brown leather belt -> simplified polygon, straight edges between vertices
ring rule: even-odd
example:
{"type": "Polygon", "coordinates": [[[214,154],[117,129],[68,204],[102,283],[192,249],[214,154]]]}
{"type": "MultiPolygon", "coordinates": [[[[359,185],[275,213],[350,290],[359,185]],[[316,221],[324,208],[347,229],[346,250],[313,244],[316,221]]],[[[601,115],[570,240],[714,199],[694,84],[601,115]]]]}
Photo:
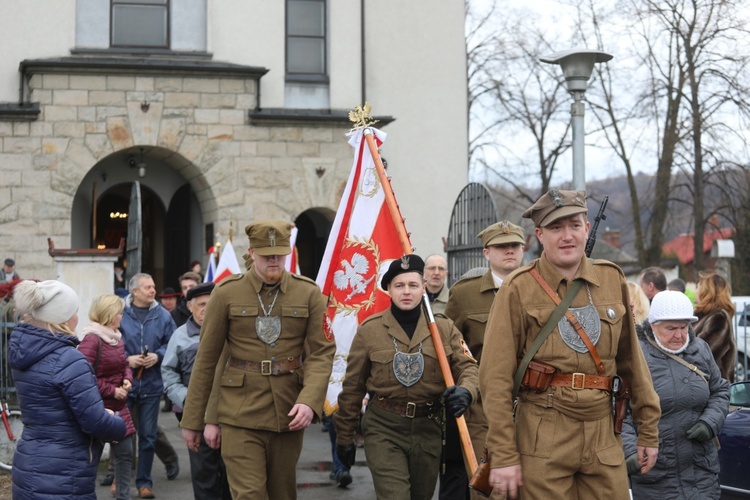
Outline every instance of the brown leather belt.
{"type": "Polygon", "coordinates": [[[612,384],[611,377],[589,375],[582,373],[574,373],[570,374],[556,374],[552,377],[551,386],[569,387],[575,390],[590,389],[597,389],[607,391],[611,391],[612,384]]]}
{"type": "Polygon", "coordinates": [[[295,357],[291,357],[279,360],[273,360],[251,361],[230,357],[226,365],[236,368],[247,371],[260,373],[265,376],[274,376],[288,374],[303,366],[302,359],[302,354],[295,357]]]}
{"type": "Polygon", "coordinates": [[[442,407],[439,400],[427,403],[423,403],[405,402],[392,399],[382,398],[373,398],[369,403],[390,412],[395,413],[403,417],[411,418],[435,415],[442,407]]]}

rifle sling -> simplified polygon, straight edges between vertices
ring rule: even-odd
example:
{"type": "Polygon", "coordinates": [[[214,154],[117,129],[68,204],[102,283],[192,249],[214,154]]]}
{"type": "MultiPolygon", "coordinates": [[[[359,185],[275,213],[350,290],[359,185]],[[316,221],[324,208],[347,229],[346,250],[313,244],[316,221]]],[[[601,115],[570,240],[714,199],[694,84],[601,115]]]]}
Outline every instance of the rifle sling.
{"type": "Polygon", "coordinates": [[[514,376],[514,387],[512,400],[515,400],[521,385],[522,380],[529,363],[556,326],[561,318],[572,303],[573,300],[578,293],[583,283],[581,279],[575,279],[565,296],[553,312],[549,319],[535,339],[530,348],[526,353],[518,366],[514,376]]]}
{"type": "MultiPolygon", "coordinates": [[[[603,375],[605,370],[597,351],[587,334],[574,314],[572,314],[567,308],[565,314],[565,315],[580,337],[588,349],[594,361],[600,375],[603,375]]],[[[561,301],[556,294],[535,268],[531,268],[530,273],[536,280],[555,303],[559,305],[561,301]]]]}

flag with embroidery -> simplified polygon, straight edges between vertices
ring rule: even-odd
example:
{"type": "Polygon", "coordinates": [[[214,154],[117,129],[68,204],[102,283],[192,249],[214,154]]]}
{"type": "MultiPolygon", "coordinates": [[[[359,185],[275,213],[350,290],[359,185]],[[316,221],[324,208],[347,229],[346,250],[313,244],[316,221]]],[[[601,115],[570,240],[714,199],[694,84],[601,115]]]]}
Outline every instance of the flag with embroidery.
{"type": "MultiPolygon", "coordinates": [[[[386,272],[391,261],[402,256],[402,247],[385,199],[384,191],[362,129],[358,129],[348,134],[350,144],[354,149],[354,162],[329,237],[319,273],[316,280],[328,301],[324,329],[329,340],[336,339],[336,351],[324,408],[327,415],[331,415],[337,408],[337,401],[346,372],[346,362],[352,341],[359,325],[369,316],[382,311],[390,306],[390,297],[380,286],[382,275],[386,272]]],[[[386,134],[374,128],[370,128],[379,147],[385,139],[386,134]]]]}
{"type": "Polygon", "coordinates": [[[222,250],[216,269],[215,275],[213,281],[217,284],[227,277],[234,274],[238,274],[241,272],[231,239],[228,239],[222,250]]]}

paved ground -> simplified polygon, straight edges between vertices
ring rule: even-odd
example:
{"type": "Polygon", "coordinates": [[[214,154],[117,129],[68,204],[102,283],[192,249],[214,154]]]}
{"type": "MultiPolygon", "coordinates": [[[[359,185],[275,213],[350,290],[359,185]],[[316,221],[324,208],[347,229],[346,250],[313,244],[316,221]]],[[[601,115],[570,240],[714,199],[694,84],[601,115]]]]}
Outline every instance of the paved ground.
{"type": "MultiPolygon", "coordinates": [[[[332,500],[341,499],[372,500],[376,498],[372,485],[372,479],[364,461],[364,451],[359,449],[356,465],[352,469],[353,483],[346,489],[336,487],[335,481],[328,479],[331,468],[331,452],[328,432],[322,432],[321,424],[314,424],[306,432],[303,448],[297,469],[298,495],[299,500],[332,500]]],[[[160,422],[179,456],[181,471],[178,477],[172,481],[167,481],[164,467],[159,460],[155,459],[153,470],[154,490],[157,499],[166,500],[185,500],[193,497],[190,477],[188,453],[183,441],[174,415],[170,413],[160,413],[160,422]]],[[[108,487],[102,487],[97,484],[97,496],[101,499],[111,498],[108,487]]],[[[132,493],[134,498],[138,496],[133,483],[132,493]]],[[[106,462],[102,462],[100,470],[106,469],[106,462]]]]}

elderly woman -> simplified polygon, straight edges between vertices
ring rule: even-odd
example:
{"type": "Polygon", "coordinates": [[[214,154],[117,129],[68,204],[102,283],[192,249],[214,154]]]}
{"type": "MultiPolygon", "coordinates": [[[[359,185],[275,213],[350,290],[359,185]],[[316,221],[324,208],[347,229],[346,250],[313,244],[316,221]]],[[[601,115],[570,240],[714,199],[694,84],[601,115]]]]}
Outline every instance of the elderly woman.
{"type": "Polygon", "coordinates": [[[342,461],[350,466],[354,463],[354,436],[363,397],[368,392],[371,396],[370,403],[362,419],[367,463],[370,469],[377,498],[391,500],[402,499],[427,500],[432,498],[437,481],[442,443],[442,405],[444,401],[448,418],[461,416],[478,394],[478,366],[465,349],[461,335],[449,319],[435,318],[456,385],[446,389],[423,307],[424,283],[423,273],[424,263],[419,256],[412,254],[392,262],[381,281],[382,288],[387,290],[391,298],[391,308],[374,315],[361,324],[352,343],[343,387],[338,399],[339,407],[334,419],[337,435],[337,454],[342,461]]]}
{"type": "Polygon", "coordinates": [[[637,431],[630,416],[624,422],[622,436],[628,470],[634,499],[671,498],[719,499],[721,494],[718,477],[719,467],[716,440],[728,412],[729,391],[727,382],[721,375],[708,345],[694,334],[691,324],[697,321],[689,298],[680,291],[662,291],[653,298],[648,320],[636,328],[644,355],[650,369],[655,389],[659,396],[662,414],[659,426],[659,452],[656,464],[648,474],[641,476],[640,472],[644,459],[636,454],[637,431]]]}
{"type": "Polygon", "coordinates": [[[115,441],[125,437],[126,427],[122,419],[105,409],[91,365],[76,348],[79,342],[74,332],[78,319],[77,314],[79,303],[76,293],[68,286],[58,281],[24,281],[17,285],[14,294],[18,313],[28,315],[26,322],[19,324],[11,334],[8,354],[22,414],[24,429],[15,451],[12,475],[14,499],[95,499],[95,478],[101,450],[100,441],[115,441]]]}
{"type": "Polygon", "coordinates": [[[118,413],[125,422],[127,429],[127,438],[112,443],[110,464],[116,463],[114,470],[114,479],[110,491],[117,500],[126,500],[131,498],[130,485],[133,448],[133,436],[136,431],[127,404],[127,395],[132,387],[133,375],[126,356],[124,344],[119,328],[125,304],[123,299],[113,294],[98,295],[93,301],[88,314],[91,323],[85,326],[82,332],[82,340],[78,350],[85,355],[93,367],[98,387],[106,408],[118,413]]]}
{"type": "Polygon", "coordinates": [[[735,310],[731,297],[730,285],[724,277],[714,272],[701,273],[698,284],[695,311],[698,321],[694,327],[695,334],[709,345],[723,377],[730,383],[734,381],[737,353],[733,331],[733,321],[735,310]]]}

